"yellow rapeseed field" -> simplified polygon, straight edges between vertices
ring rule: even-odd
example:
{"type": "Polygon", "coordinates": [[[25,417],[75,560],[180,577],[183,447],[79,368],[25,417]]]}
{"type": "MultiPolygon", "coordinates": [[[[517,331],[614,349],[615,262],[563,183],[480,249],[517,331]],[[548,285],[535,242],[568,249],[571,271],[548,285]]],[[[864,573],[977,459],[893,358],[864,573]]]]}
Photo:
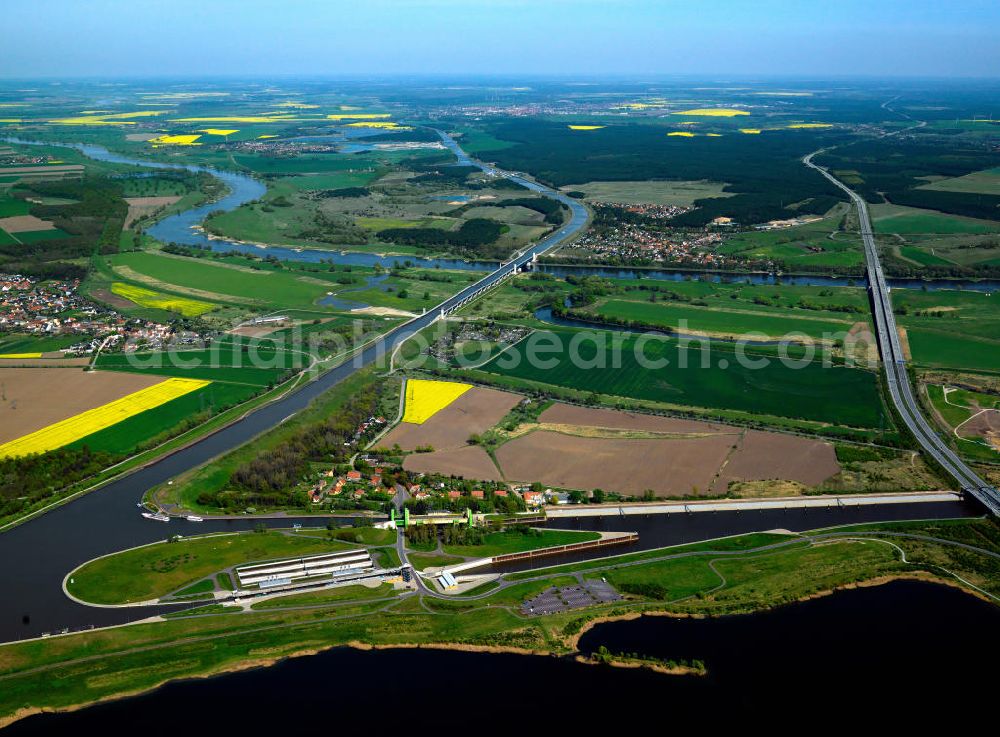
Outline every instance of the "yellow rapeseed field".
{"type": "Polygon", "coordinates": [[[42,357],[42,353],[38,352],[31,352],[27,353],[8,353],[0,354],[0,359],[36,359],[42,357]]]}
{"type": "Polygon", "coordinates": [[[667,136],[672,137],[694,137],[695,135],[694,133],[687,131],[674,131],[667,133],[667,136]]]}
{"type": "Polygon", "coordinates": [[[49,120],[50,123],[62,125],[132,125],[136,123],[129,119],[163,115],[167,111],[157,110],[145,110],[126,113],[85,115],[76,117],[58,118],[49,120]]]}
{"type": "Polygon", "coordinates": [[[165,310],[178,313],[185,317],[197,317],[213,309],[214,305],[207,302],[165,294],[127,283],[115,282],[112,286],[112,292],[117,295],[123,297],[140,306],[165,310]]]}
{"type": "Polygon", "coordinates": [[[206,117],[198,117],[175,119],[171,122],[190,123],[255,123],[286,122],[300,120],[289,115],[268,115],[266,116],[228,116],[206,117]]]}
{"type": "Polygon", "coordinates": [[[675,112],[671,114],[676,115],[701,116],[712,117],[726,117],[745,116],[751,114],[743,110],[723,108],[699,108],[690,110],[675,112]]]}
{"type": "Polygon", "coordinates": [[[235,133],[239,133],[239,129],[224,129],[209,128],[205,129],[201,129],[199,132],[211,135],[222,136],[228,136],[235,133]]]}
{"type": "Polygon", "coordinates": [[[84,412],[23,436],[0,446],[0,457],[18,457],[34,453],[42,453],[62,447],[127,419],[208,385],[210,381],[180,378],[172,378],[99,407],[84,412]]]}
{"type": "Polygon", "coordinates": [[[370,128],[394,130],[395,131],[403,131],[412,130],[412,128],[408,126],[402,126],[394,122],[388,121],[359,121],[345,124],[347,127],[370,128]]]}
{"type": "Polygon", "coordinates": [[[422,424],[435,414],[449,405],[473,387],[469,384],[443,381],[419,380],[408,380],[406,385],[405,406],[404,415],[401,421],[414,424],[422,424]]]}
{"type": "Polygon", "coordinates": [[[178,135],[163,135],[150,140],[149,143],[155,146],[158,145],[200,145],[195,142],[202,136],[195,134],[182,134],[178,135]]]}
{"type": "Polygon", "coordinates": [[[330,114],[325,117],[331,120],[373,120],[390,118],[392,114],[386,113],[343,113],[339,114],[330,114]]]}
{"type": "Polygon", "coordinates": [[[753,128],[739,128],[740,132],[744,134],[748,134],[755,135],[761,133],[761,129],[753,128]]]}
{"type": "Polygon", "coordinates": [[[832,124],[826,123],[798,123],[787,126],[790,129],[816,129],[827,128],[832,127],[832,124]]]}
{"type": "Polygon", "coordinates": [[[602,129],[606,126],[600,125],[568,125],[569,130],[584,131],[590,131],[595,130],[602,129]]]}

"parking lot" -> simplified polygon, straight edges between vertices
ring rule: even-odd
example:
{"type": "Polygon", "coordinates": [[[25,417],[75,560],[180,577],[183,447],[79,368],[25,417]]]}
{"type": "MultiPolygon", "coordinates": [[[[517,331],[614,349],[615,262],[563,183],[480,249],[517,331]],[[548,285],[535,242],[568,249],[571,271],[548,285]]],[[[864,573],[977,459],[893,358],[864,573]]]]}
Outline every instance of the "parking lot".
{"type": "Polygon", "coordinates": [[[545,615],[610,602],[622,600],[621,595],[608,583],[601,579],[574,586],[558,588],[550,587],[534,597],[525,601],[521,606],[521,613],[527,615],[545,615]]]}

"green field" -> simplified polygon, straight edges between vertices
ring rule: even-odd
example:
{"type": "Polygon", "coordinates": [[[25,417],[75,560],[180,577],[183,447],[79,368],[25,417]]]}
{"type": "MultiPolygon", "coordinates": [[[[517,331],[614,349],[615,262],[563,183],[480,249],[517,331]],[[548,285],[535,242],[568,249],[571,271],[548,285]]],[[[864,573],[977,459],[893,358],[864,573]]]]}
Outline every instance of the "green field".
{"type": "Polygon", "coordinates": [[[946,330],[934,330],[908,328],[907,335],[914,363],[926,367],[956,369],[964,369],[994,373],[1000,372],[1000,341],[978,340],[969,336],[957,335],[946,330]]]}
{"type": "Polygon", "coordinates": [[[584,340],[577,347],[579,358],[586,365],[614,366],[616,352],[620,359],[621,369],[582,369],[574,365],[567,347],[574,333],[561,331],[539,331],[537,340],[541,346],[554,345],[563,348],[550,352],[538,352],[542,362],[552,364],[550,368],[530,366],[524,356],[529,341],[524,341],[481,368],[486,372],[604,394],[700,407],[723,408],[858,427],[878,427],[885,419],[875,374],[864,370],[835,367],[824,368],[819,362],[811,362],[798,369],[785,366],[773,358],[753,356],[767,364],[757,369],[741,366],[732,350],[716,345],[704,353],[697,346],[684,352],[677,340],[652,338],[636,350],[637,337],[603,331],[590,331],[606,344],[599,349],[592,340],[584,340]],[[639,356],[648,361],[669,361],[663,368],[642,367],[639,356]],[[504,368],[512,358],[518,363],[512,368],[504,368]],[[702,356],[707,356],[709,366],[702,368],[702,356]],[[688,367],[680,367],[685,359],[688,367]]]}
{"type": "Polygon", "coordinates": [[[982,234],[1000,232],[1000,223],[920,209],[888,204],[878,204],[870,206],[874,232],[885,234],[892,233],[901,235],[940,234],[982,234]]]}
{"type": "Polygon", "coordinates": [[[686,206],[692,205],[695,200],[705,198],[729,197],[733,195],[723,192],[724,183],[704,181],[598,181],[571,185],[564,187],[564,191],[581,191],[585,193],[587,201],[686,206]]]}
{"type": "Polygon", "coordinates": [[[965,290],[935,290],[893,289],[892,296],[898,322],[906,329],[914,362],[921,366],[982,371],[994,373],[1000,371],[1000,293],[965,290]]]}
{"type": "Polygon", "coordinates": [[[338,189],[353,187],[363,187],[377,180],[385,172],[381,168],[371,171],[347,171],[325,174],[303,175],[289,178],[284,181],[293,189],[306,191],[315,190],[338,189]]]}
{"type": "Polygon", "coordinates": [[[379,170],[380,164],[376,159],[349,155],[304,155],[282,158],[238,154],[233,157],[237,164],[259,174],[324,174],[346,172],[370,173],[379,170]]]}
{"type": "MultiPolygon", "coordinates": [[[[222,304],[240,303],[278,309],[289,307],[317,310],[316,302],[329,292],[344,288],[336,279],[346,276],[317,266],[280,269],[243,259],[220,260],[205,258],[176,257],[156,252],[138,252],[116,255],[111,260],[117,277],[128,279],[137,274],[154,281],[144,285],[151,288],[168,286],[182,295],[188,289],[200,290],[193,295],[208,301],[213,296],[222,304]]],[[[361,281],[365,272],[359,269],[356,278],[361,281]]]]}
{"type": "Polygon", "coordinates": [[[262,387],[274,382],[289,371],[296,370],[309,361],[301,354],[278,349],[271,343],[263,342],[250,344],[221,341],[211,348],[149,353],[103,353],[97,360],[97,367],[104,370],[135,372],[167,376],[178,376],[262,387]]]}
{"type": "Polygon", "coordinates": [[[0,218],[3,218],[28,214],[29,204],[24,200],[0,196],[0,218]]]}
{"type": "MultiPolygon", "coordinates": [[[[117,454],[130,454],[143,447],[165,439],[168,434],[175,434],[178,428],[186,429],[192,423],[203,421],[233,405],[243,402],[261,391],[263,387],[214,381],[209,385],[159,406],[128,418],[105,429],[76,441],[66,447],[73,448],[89,447],[92,451],[106,451],[117,454]]],[[[185,373],[178,373],[185,377],[196,378],[185,373]]]]}
{"type": "Polygon", "coordinates": [[[992,168],[956,177],[937,179],[919,187],[921,189],[979,194],[1000,194],[1000,168],[992,168]]]}
{"type": "Polygon", "coordinates": [[[197,317],[214,309],[215,305],[207,302],[165,294],[131,284],[116,282],[112,284],[112,293],[130,301],[138,306],[164,310],[177,313],[184,317],[197,317]]]}
{"type": "Polygon", "coordinates": [[[72,335],[48,336],[42,336],[18,334],[0,335],[0,353],[41,353],[57,351],[70,346],[81,341],[82,336],[72,335]]]}
{"type": "Polygon", "coordinates": [[[23,232],[16,233],[13,237],[22,244],[32,244],[52,240],[68,238],[69,234],[58,228],[55,228],[46,230],[23,232]]]}
{"type": "Polygon", "coordinates": [[[121,552],[86,563],[72,573],[66,587],[75,596],[91,603],[108,604],[135,602],[158,598],[181,589],[230,566],[352,548],[348,545],[324,539],[270,531],[265,533],[251,532],[196,537],[154,544],[121,552]]]}
{"type": "Polygon", "coordinates": [[[382,584],[375,587],[371,587],[360,585],[341,586],[307,593],[293,594],[265,600],[252,605],[252,610],[262,610],[293,607],[307,607],[349,601],[358,601],[389,598],[397,595],[392,584],[382,584]]]}
{"type": "Polygon", "coordinates": [[[852,327],[854,320],[815,319],[799,315],[784,317],[773,314],[756,314],[752,312],[672,304],[610,300],[599,305],[595,311],[598,315],[625,323],[632,321],[673,329],[738,335],[753,332],[772,337],[781,337],[791,333],[801,333],[817,339],[837,333],[845,333],[852,327]]]}
{"type": "Polygon", "coordinates": [[[789,272],[798,269],[810,270],[828,268],[860,272],[863,265],[863,253],[860,239],[851,225],[845,222],[845,209],[838,205],[822,220],[786,228],[762,231],[753,230],[736,234],[726,239],[717,249],[720,254],[734,256],[744,259],[776,262],[789,272]]]}

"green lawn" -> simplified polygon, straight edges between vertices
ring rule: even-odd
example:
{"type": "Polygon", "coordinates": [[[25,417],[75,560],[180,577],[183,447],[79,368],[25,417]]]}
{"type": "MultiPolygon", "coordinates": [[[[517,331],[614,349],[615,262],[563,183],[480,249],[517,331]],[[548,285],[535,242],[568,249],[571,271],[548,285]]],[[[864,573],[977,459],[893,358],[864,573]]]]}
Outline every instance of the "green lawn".
{"type": "Polygon", "coordinates": [[[456,556],[431,553],[416,552],[407,554],[410,562],[416,570],[422,571],[432,567],[440,567],[457,564],[463,562],[463,558],[456,556]]]}
{"type": "Polygon", "coordinates": [[[73,572],[66,586],[74,596],[89,602],[101,604],[115,604],[142,601],[161,597],[233,565],[264,561],[352,548],[347,544],[328,540],[269,531],[265,533],[249,532],[234,534],[192,537],[173,542],[163,542],[122,552],[87,563],[73,572]]]}
{"type": "Polygon", "coordinates": [[[305,606],[314,606],[335,602],[368,600],[386,598],[396,595],[394,588],[391,584],[382,584],[375,587],[356,585],[344,586],[298,594],[294,594],[266,600],[252,605],[252,609],[261,610],[305,606]]]}

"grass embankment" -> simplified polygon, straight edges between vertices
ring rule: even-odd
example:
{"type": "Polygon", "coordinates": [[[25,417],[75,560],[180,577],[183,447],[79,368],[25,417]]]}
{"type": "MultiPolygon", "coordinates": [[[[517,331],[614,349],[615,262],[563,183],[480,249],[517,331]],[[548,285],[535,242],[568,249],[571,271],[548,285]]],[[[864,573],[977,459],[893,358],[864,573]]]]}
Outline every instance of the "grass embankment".
{"type": "Polygon", "coordinates": [[[600,539],[600,535],[595,532],[583,532],[549,529],[539,529],[526,532],[515,530],[508,530],[486,534],[482,545],[443,545],[443,551],[449,555],[469,557],[491,557],[505,554],[522,552],[600,539]]]}
{"type": "MultiPolygon", "coordinates": [[[[933,575],[948,578],[939,565],[1000,594],[1000,574],[996,559],[971,550],[928,541],[882,535],[900,525],[872,525],[850,531],[864,540],[802,540],[773,551],[756,550],[775,538],[752,535],[638,554],[652,558],[688,553],[689,557],[625,566],[636,554],[574,566],[628,585],[655,584],[626,601],[542,617],[523,618],[513,610],[523,599],[554,585],[566,585],[575,579],[552,570],[526,573],[537,580],[525,580],[476,602],[433,600],[433,612],[425,610],[419,597],[408,595],[387,610],[383,601],[355,604],[339,602],[303,610],[257,611],[236,615],[202,616],[81,633],[0,647],[0,714],[5,718],[42,709],[60,709],[145,690],[169,680],[204,675],[269,663],[280,658],[349,643],[367,646],[434,644],[460,648],[514,649],[538,652],[573,653],[578,635],[594,621],[657,612],[679,615],[713,615],[752,611],[806,598],[841,587],[888,580],[903,575],[933,575]],[[908,564],[888,540],[907,551],[908,564]]],[[[953,522],[903,523],[906,533],[940,534],[1000,553],[1000,528],[991,520],[965,520],[953,522]]]]}
{"type": "Polygon", "coordinates": [[[158,543],[118,553],[89,562],[74,571],[67,582],[68,592],[85,601],[101,604],[118,604],[148,600],[164,596],[233,565],[347,549],[352,546],[344,543],[320,538],[270,531],[264,533],[252,532],[196,537],[158,543]]]}
{"type": "Polygon", "coordinates": [[[465,560],[461,557],[434,553],[417,552],[408,554],[409,561],[417,571],[423,571],[432,567],[444,567],[461,563],[465,560]]]}

